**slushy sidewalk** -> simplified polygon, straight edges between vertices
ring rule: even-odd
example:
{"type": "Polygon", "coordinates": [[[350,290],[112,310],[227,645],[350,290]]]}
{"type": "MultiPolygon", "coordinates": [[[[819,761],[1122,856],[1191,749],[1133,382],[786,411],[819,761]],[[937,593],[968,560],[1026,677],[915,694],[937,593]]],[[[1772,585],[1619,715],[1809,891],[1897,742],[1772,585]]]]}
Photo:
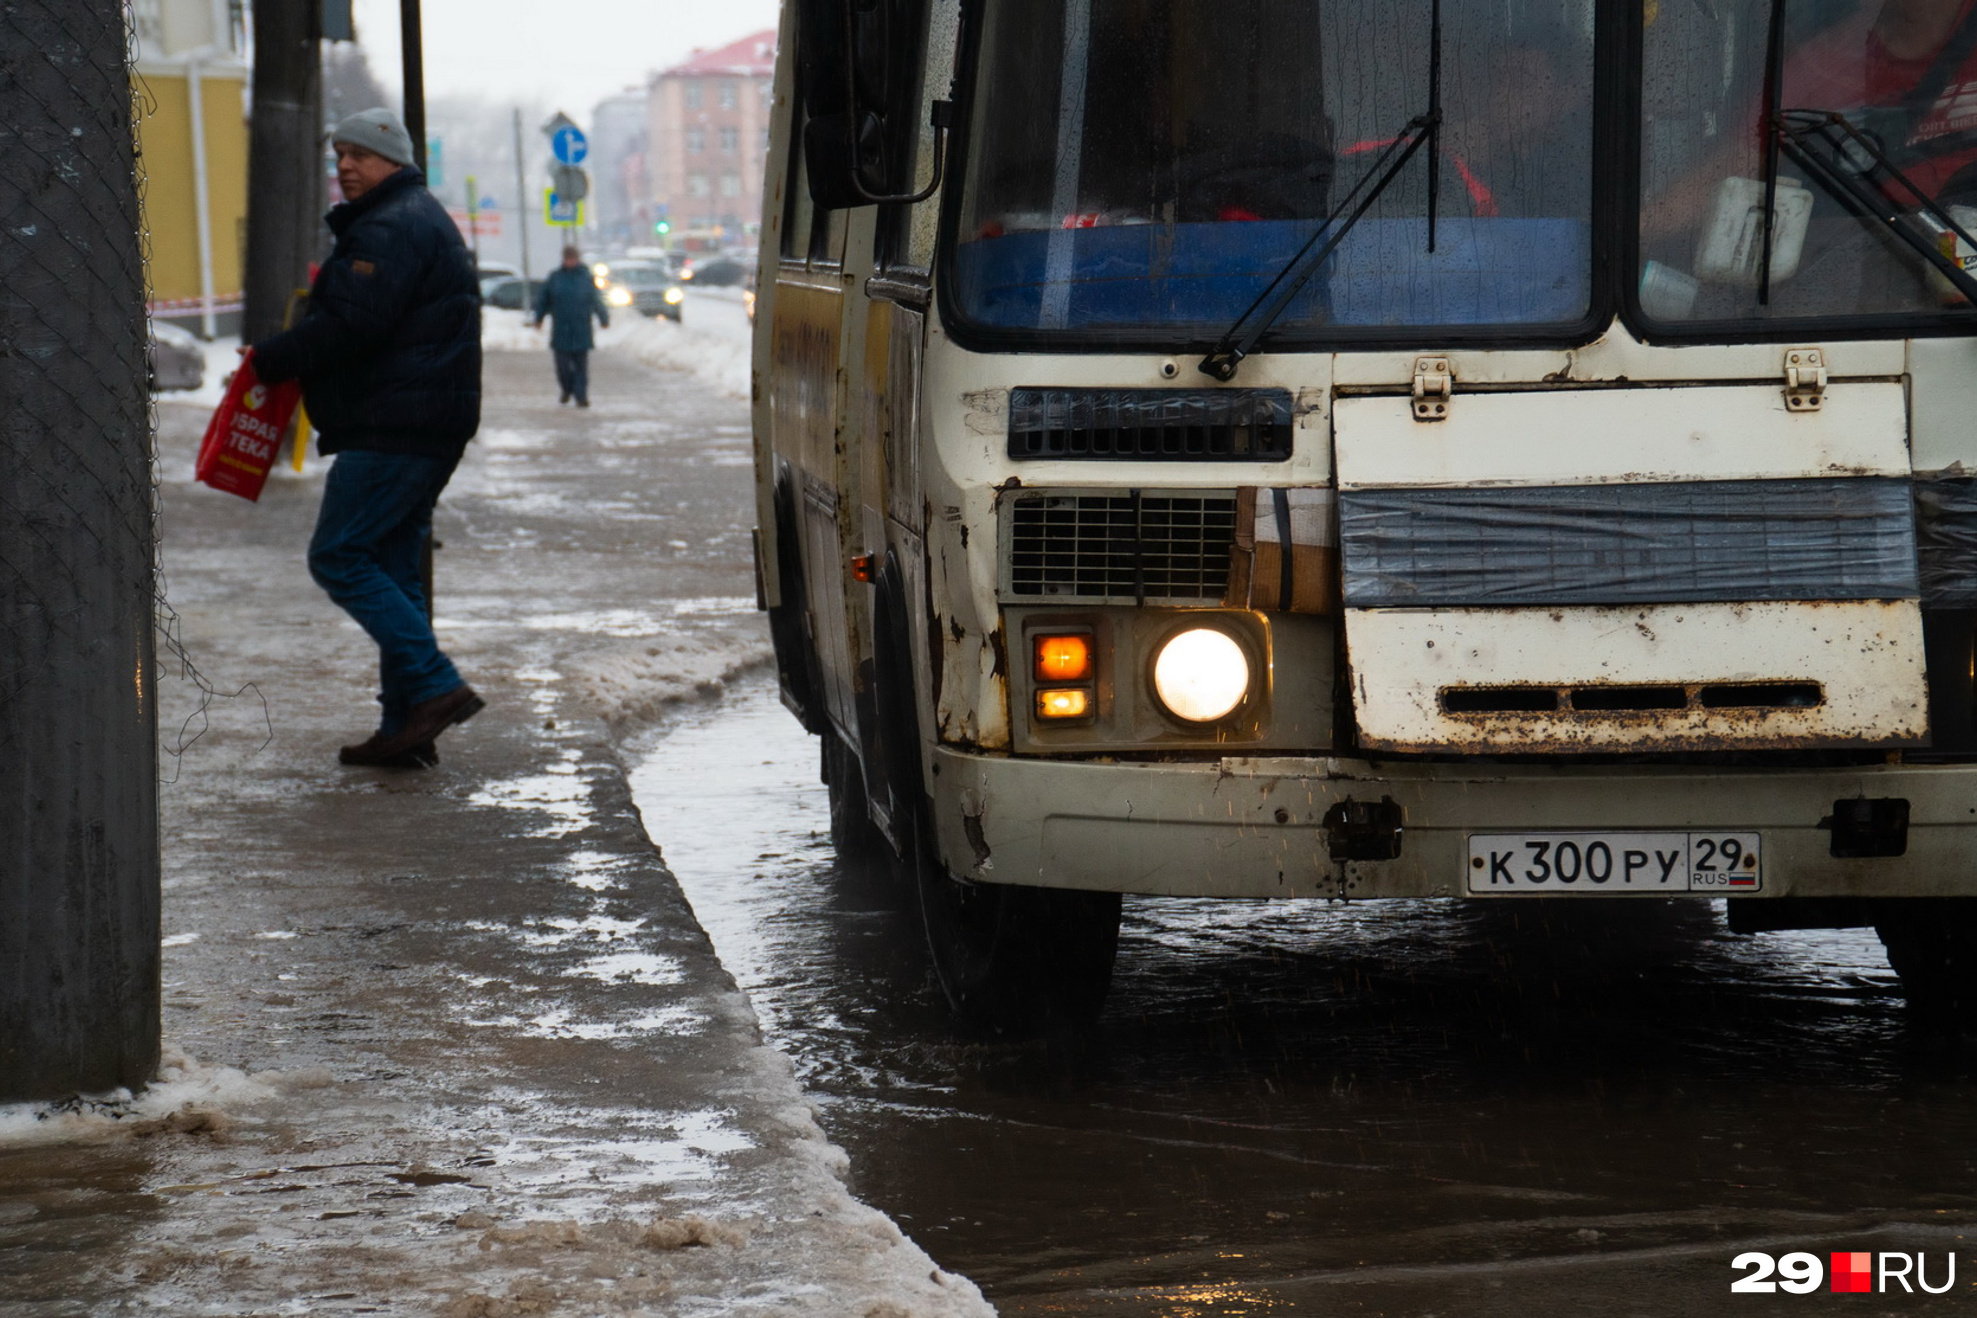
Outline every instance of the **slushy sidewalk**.
{"type": "Polygon", "coordinates": [[[425,774],[341,768],[335,748],[370,731],[373,648],[308,580],[302,556],[325,464],[275,479],[256,506],[190,484],[201,410],[165,401],[160,408],[164,569],[178,634],[207,691],[161,654],[165,848],[165,1026],[174,1082],[135,1106],[0,1120],[0,1314],[812,1314],[878,1318],[989,1313],[972,1283],[949,1274],[843,1186],[844,1156],[823,1138],[785,1060],[770,1048],[636,816],[610,732],[707,694],[767,654],[753,602],[746,409],[686,376],[599,353],[590,412],[556,408],[546,354],[491,353],[485,426],[439,510],[437,585],[441,639],[490,707],[441,741],[442,766],[425,774]]]}

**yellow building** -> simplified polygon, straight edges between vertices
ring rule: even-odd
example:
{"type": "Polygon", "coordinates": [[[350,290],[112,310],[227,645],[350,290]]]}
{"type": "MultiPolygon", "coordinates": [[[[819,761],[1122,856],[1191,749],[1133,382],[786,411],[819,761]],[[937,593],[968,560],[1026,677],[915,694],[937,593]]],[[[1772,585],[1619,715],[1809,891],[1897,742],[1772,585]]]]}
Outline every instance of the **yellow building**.
{"type": "Polygon", "coordinates": [[[244,283],[248,154],[247,96],[249,68],[243,59],[239,6],[226,0],[133,0],[138,55],[133,70],[138,106],[138,144],[144,181],[143,214],[148,243],[147,296],[153,316],[177,321],[207,336],[237,327],[244,283]]]}

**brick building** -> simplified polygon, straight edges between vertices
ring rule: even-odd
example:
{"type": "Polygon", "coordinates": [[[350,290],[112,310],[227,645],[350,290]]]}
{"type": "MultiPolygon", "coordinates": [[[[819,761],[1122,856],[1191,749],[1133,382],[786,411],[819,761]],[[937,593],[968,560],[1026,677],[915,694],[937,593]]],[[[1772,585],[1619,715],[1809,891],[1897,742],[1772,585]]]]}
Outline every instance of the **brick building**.
{"type": "Polygon", "coordinates": [[[760,223],[776,32],[770,28],[714,50],[700,51],[681,64],[654,75],[649,83],[646,167],[654,218],[663,217],[671,221],[673,240],[697,247],[752,245],[760,223]]]}

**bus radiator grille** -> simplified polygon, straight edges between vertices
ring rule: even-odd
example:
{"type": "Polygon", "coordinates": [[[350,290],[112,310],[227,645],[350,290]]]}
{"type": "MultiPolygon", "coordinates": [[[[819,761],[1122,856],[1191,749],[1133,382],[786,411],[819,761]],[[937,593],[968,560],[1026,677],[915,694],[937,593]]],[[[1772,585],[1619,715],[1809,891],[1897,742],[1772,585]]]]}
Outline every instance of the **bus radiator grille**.
{"type": "Polygon", "coordinates": [[[1236,501],[1232,493],[1217,495],[1120,492],[1111,494],[1031,495],[1016,499],[1008,514],[1005,592],[1015,598],[1094,602],[1195,603],[1220,600],[1225,593],[1235,528],[1236,501]]]}

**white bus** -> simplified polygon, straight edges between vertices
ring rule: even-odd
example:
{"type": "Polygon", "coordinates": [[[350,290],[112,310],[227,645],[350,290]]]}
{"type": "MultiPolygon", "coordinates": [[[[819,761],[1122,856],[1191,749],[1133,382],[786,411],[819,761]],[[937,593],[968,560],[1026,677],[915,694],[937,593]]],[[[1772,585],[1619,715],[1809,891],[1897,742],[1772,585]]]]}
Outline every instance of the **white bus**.
{"type": "Polygon", "coordinates": [[[1103,1001],[1124,893],[1240,898],[1726,898],[1733,930],[1875,926],[1915,1011],[1942,1018],[1977,1004],[1977,312],[1977,19],[1948,0],[795,0],[786,6],[774,92],[755,346],[758,566],[787,705],[818,736],[841,849],[897,857],[916,882],[938,977],[964,1021],[1004,1031],[1092,1015],[1103,1001]]]}

